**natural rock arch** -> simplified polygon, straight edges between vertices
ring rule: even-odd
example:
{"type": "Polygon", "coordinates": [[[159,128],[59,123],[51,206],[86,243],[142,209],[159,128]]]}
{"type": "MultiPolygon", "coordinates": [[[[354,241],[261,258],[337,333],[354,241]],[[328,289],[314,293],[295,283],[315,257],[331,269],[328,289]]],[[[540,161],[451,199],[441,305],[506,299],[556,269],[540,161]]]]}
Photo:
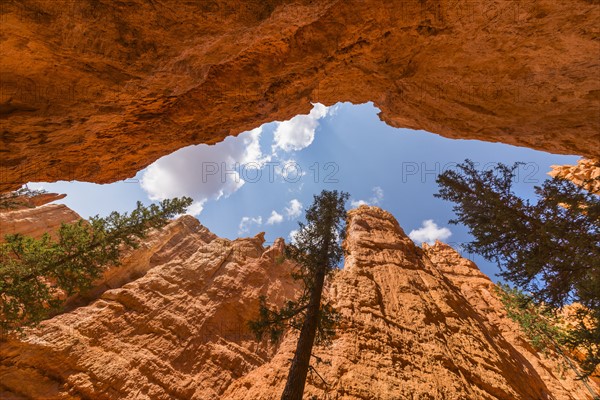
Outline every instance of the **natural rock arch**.
{"type": "Polygon", "coordinates": [[[447,137],[496,141],[559,153],[600,157],[600,123],[599,8],[595,0],[560,2],[553,0],[481,0],[465,2],[460,0],[326,0],[180,1],[111,3],[106,0],[82,1],[27,0],[1,5],[2,49],[0,108],[0,192],[29,181],[80,180],[104,183],[129,177],[158,158],[190,144],[213,143],[273,120],[283,120],[310,110],[310,101],[329,105],[343,100],[358,103],[373,101],[381,110],[380,118],[392,126],[427,130],[447,137]]]}

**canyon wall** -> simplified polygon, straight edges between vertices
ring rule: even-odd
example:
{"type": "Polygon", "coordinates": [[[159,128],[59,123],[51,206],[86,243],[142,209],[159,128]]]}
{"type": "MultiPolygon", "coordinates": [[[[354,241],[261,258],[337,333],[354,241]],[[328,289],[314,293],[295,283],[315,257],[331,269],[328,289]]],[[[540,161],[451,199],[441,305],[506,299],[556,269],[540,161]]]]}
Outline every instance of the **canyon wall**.
{"type": "MultiPolygon", "coordinates": [[[[92,292],[68,300],[67,308],[72,310],[44,322],[38,329],[27,331],[23,337],[0,341],[0,398],[5,399],[142,399],[216,399],[232,381],[265,362],[274,352],[274,346],[257,343],[244,324],[258,309],[258,295],[267,295],[276,305],[296,295],[296,285],[290,277],[291,267],[288,261],[278,262],[283,243],[281,239],[265,250],[263,236],[232,241],[218,238],[192,217],[185,215],[158,231],[152,231],[138,249],[126,252],[121,266],[108,270],[92,292]]],[[[38,216],[43,219],[42,211],[53,221],[56,217],[53,207],[43,206],[38,216]]]]}
{"type": "Polygon", "coordinates": [[[447,137],[501,142],[558,153],[577,154],[595,158],[600,156],[600,117],[599,9],[597,0],[473,0],[288,0],[134,1],[122,2],[107,1],[5,0],[0,7],[2,61],[0,65],[0,191],[11,190],[28,181],[78,180],[105,183],[130,177],[160,157],[190,144],[213,143],[273,120],[284,120],[310,110],[312,101],[330,105],[340,101],[356,103],[373,102],[381,110],[380,119],[393,126],[427,130],[447,137]]]}
{"type": "MultiPolygon", "coordinates": [[[[593,398],[571,370],[565,370],[557,354],[541,355],[531,348],[515,324],[508,319],[493,289],[494,285],[472,262],[463,258],[447,245],[439,243],[419,250],[405,234],[392,215],[376,207],[363,206],[349,212],[348,236],[345,243],[346,259],[344,269],[339,271],[331,283],[328,294],[343,317],[338,333],[331,346],[317,348],[315,353],[324,363],[313,363],[320,377],[313,373],[309,377],[306,399],[313,395],[320,399],[479,399],[589,399],[593,398]]],[[[226,399],[277,399],[284,386],[287,369],[295,347],[295,335],[284,341],[277,355],[269,362],[234,383],[225,394],[226,399]]]]}
{"type": "MultiPolygon", "coordinates": [[[[281,257],[284,242],[280,239],[265,248],[263,235],[230,241],[216,237],[192,217],[184,216],[149,236],[148,241],[123,262],[122,270],[146,268],[143,273],[66,313],[51,318],[19,338],[9,338],[0,345],[0,398],[15,399],[253,399],[279,399],[295,345],[296,334],[288,333],[279,344],[257,343],[246,327],[246,321],[256,316],[260,294],[279,305],[296,294],[299,286],[289,276],[295,266],[281,257]]],[[[306,398],[314,395],[321,399],[549,399],[592,399],[588,391],[556,353],[541,354],[535,351],[505,313],[493,290],[494,284],[471,262],[443,243],[417,248],[390,214],[376,207],[363,206],[349,212],[345,265],[327,284],[326,295],[343,317],[331,346],[318,346],[314,351],[321,361],[309,375],[306,398]]]]}

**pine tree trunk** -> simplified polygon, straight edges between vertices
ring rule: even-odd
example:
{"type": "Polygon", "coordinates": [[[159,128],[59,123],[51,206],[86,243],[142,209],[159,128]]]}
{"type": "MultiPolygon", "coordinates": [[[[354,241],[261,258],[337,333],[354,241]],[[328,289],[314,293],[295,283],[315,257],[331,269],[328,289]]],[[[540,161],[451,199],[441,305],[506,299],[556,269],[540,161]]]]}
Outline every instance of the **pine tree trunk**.
{"type": "Polygon", "coordinates": [[[325,271],[323,268],[317,272],[315,279],[315,283],[311,293],[309,304],[307,308],[306,317],[302,327],[296,350],[289,373],[284,391],[281,398],[283,400],[302,400],[305,384],[310,362],[311,355],[318,324],[322,291],[324,283],[325,271]]]}

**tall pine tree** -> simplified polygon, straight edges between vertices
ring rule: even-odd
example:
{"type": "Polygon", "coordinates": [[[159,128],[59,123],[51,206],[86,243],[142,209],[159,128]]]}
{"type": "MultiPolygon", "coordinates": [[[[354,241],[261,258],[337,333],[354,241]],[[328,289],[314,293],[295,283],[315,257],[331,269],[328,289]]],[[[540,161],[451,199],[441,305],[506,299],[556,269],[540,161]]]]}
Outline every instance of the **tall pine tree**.
{"type": "Polygon", "coordinates": [[[346,192],[329,191],[323,190],[320,195],[314,196],[314,203],[306,210],[306,224],[300,222],[295,242],[286,246],[286,257],[299,264],[299,272],[293,276],[303,281],[303,292],[296,301],[290,301],[280,310],[272,310],[267,307],[265,298],[261,298],[260,318],[250,322],[250,326],[260,339],[265,332],[270,331],[272,340],[278,338],[286,327],[292,327],[300,330],[300,334],[281,400],[302,400],[306,379],[310,366],[313,345],[316,341],[327,341],[333,334],[337,315],[329,304],[322,304],[322,293],[326,277],[332,273],[343,257],[341,241],[343,239],[346,213],[345,204],[349,196],[346,192]]]}

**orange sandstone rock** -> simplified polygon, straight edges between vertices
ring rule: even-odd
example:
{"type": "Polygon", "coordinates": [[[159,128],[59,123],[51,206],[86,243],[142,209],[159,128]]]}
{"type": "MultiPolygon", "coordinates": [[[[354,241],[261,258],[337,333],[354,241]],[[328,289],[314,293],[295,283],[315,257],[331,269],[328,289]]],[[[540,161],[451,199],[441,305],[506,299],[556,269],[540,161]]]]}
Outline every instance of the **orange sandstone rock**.
{"type": "MultiPolygon", "coordinates": [[[[331,347],[317,347],[315,354],[330,365],[313,363],[327,385],[314,372],[309,379],[305,398],[363,399],[591,399],[591,395],[570,371],[562,372],[556,355],[547,358],[532,350],[515,325],[506,316],[499,301],[492,292],[493,283],[471,262],[461,257],[451,247],[439,243],[421,250],[405,235],[392,215],[376,207],[363,206],[349,212],[346,264],[330,283],[329,295],[344,318],[331,347]]],[[[224,397],[228,399],[278,399],[284,385],[290,358],[294,349],[295,336],[286,339],[273,359],[232,384],[224,397]]]]}
{"type": "MultiPolygon", "coordinates": [[[[284,242],[280,239],[265,249],[263,235],[231,241],[214,237],[192,217],[183,217],[150,236],[148,242],[121,267],[129,270],[137,261],[146,265],[145,275],[104,292],[97,300],[44,322],[39,328],[28,330],[23,338],[11,338],[0,347],[0,398],[37,399],[278,399],[284,386],[297,334],[289,332],[278,344],[257,343],[246,329],[246,321],[256,316],[259,295],[264,294],[276,305],[296,295],[298,286],[289,276],[295,265],[281,259],[284,242]]],[[[592,398],[571,370],[562,371],[558,354],[541,355],[535,352],[505,313],[493,290],[493,283],[470,262],[442,242],[420,249],[406,236],[392,215],[376,207],[363,206],[349,212],[345,264],[328,282],[325,296],[343,316],[332,345],[316,347],[315,354],[322,362],[315,361],[307,383],[305,398],[354,399],[546,399],[569,400],[592,398]]]]}
{"type": "Polygon", "coordinates": [[[69,223],[82,219],[79,215],[65,205],[59,204],[49,204],[33,208],[25,208],[13,211],[0,212],[0,242],[2,242],[5,235],[17,233],[38,238],[47,232],[52,232],[59,228],[62,223],[69,223]]]}
{"type": "Polygon", "coordinates": [[[129,256],[116,274],[145,275],[129,282],[120,281],[122,286],[102,293],[96,301],[45,321],[39,328],[27,331],[25,337],[10,339],[0,345],[0,398],[62,399],[67,398],[122,399],[130,398],[163,399],[216,399],[235,380],[266,361],[274,352],[274,346],[257,344],[244,323],[258,312],[258,296],[264,294],[280,306],[285,298],[294,297],[296,288],[290,277],[290,264],[275,262],[282,250],[282,240],[265,250],[261,237],[231,241],[214,237],[193,218],[185,216],[150,236],[148,243],[129,256]]]}
{"type": "Polygon", "coordinates": [[[553,177],[557,177],[567,179],[591,192],[591,193],[600,194],[600,162],[592,159],[579,159],[576,165],[553,165],[551,171],[547,174],[553,177]]]}
{"type": "Polygon", "coordinates": [[[312,101],[330,105],[342,101],[356,103],[373,102],[381,110],[380,119],[393,126],[427,130],[451,138],[476,139],[598,158],[600,153],[598,30],[598,3],[592,0],[480,1],[436,0],[377,0],[159,1],[132,0],[127,2],[31,0],[4,1],[0,10],[2,58],[0,69],[0,192],[30,181],[78,180],[105,183],[130,177],[160,157],[190,144],[213,143],[274,120],[284,120],[310,110],[312,101]]]}

